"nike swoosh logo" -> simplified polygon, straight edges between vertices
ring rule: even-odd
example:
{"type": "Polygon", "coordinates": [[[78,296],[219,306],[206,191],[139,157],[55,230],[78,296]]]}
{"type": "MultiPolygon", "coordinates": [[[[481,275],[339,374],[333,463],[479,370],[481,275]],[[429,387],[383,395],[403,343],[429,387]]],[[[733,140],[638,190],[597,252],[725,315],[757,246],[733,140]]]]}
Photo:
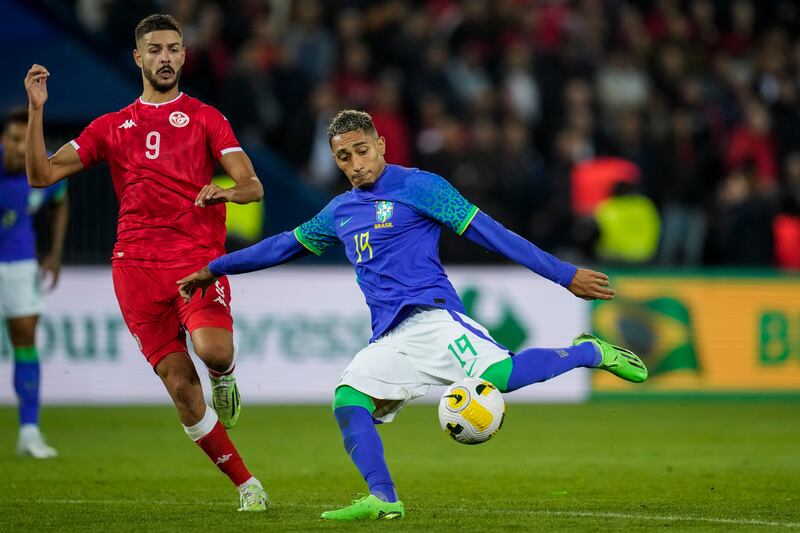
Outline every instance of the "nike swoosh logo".
{"type": "Polygon", "coordinates": [[[353,217],[352,216],[346,219],[342,219],[340,222],[340,227],[342,227],[348,223],[353,217]]]}

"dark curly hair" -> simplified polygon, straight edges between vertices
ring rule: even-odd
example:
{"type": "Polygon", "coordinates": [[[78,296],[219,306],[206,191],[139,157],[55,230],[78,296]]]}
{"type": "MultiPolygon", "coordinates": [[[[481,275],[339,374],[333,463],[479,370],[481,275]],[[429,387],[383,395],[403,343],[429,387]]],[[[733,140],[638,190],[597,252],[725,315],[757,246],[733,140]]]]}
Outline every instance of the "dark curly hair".
{"type": "Polygon", "coordinates": [[[331,121],[327,129],[329,143],[334,136],[353,131],[362,130],[367,134],[377,137],[377,132],[371,117],[368,113],[351,109],[339,111],[331,121]]]}

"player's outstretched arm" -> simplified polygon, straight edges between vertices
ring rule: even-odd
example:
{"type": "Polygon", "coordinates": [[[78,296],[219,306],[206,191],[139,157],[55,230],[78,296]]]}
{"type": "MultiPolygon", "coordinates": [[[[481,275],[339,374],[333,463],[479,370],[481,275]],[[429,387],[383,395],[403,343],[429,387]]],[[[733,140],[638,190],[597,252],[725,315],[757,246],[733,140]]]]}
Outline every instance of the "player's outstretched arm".
{"type": "Polygon", "coordinates": [[[291,230],[283,233],[267,238],[258,243],[244,249],[221,256],[210,262],[208,266],[182,279],[177,281],[180,295],[187,301],[198,288],[204,291],[221,276],[255,271],[279,265],[312,253],[298,241],[291,230]]]}
{"type": "Polygon", "coordinates": [[[48,158],[44,142],[43,123],[43,109],[48,97],[46,84],[49,73],[45,67],[34,64],[28,72],[25,78],[24,83],[29,100],[29,116],[26,137],[26,169],[29,185],[33,187],[46,187],[53,184],[67,176],[81,170],[83,165],[77,152],[73,146],[68,144],[63,147],[53,156],[48,158]]]}
{"type": "Polygon", "coordinates": [[[612,299],[614,292],[608,286],[608,278],[604,274],[585,269],[579,269],[569,263],[560,260],[554,256],[540,249],[526,239],[507,229],[482,211],[478,211],[463,234],[472,241],[491,251],[498,253],[542,276],[561,285],[577,296],[586,299],[612,299]]]}
{"type": "Polygon", "coordinates": [[[259,201],[263,198],[263,188],[255,173],[252,163],[247,155],[242,151],[235,151],[223,155],[220,162],[228,175],[234,180],[235,185],[229,189],[224,189],[213,183],[203,187],[195,200],[195,205],[202,207],[219,203],[228,202],[243,204],[259,201]]]}

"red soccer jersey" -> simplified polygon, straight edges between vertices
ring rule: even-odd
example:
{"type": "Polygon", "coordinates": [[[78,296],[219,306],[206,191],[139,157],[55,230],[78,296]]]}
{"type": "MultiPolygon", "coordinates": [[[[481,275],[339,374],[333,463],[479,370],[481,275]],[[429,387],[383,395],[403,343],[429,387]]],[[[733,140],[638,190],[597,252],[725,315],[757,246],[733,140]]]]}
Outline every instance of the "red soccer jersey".
{"type": "Polygon", "coordinates": [[[108,161],[119,206],[117,238],[112,257],[113,264],[149,267],[184,266],[202,263],[225,253],[225,205],[221,204],[200,208],[193,204],[201,188],[210,183],[215,164],[224,154],[241,149],[227,120],[217,109],[181,92],[174,100],[160,104],[145,103],[139,99],[124,109],[98,117],[71,143],[76,149],[85,168],[102,160],[108,161]]]}

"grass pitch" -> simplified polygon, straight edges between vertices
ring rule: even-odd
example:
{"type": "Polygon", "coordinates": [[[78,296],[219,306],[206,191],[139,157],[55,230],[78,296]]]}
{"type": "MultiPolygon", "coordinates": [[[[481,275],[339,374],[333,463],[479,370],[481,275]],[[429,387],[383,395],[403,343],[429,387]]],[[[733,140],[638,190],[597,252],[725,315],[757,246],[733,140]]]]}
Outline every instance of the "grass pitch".
{"type": "Polygon", "coordinates": [[[596,402],[584,405],[510,405],[504,429],[491,441],[481,446],[461,446],[449,440],[438,428],[435,405],[407,407],[394,423],[380,427],[389,463],[408,514],[404,520],[384,523],[331,523],[318,520],[320,512],[349,503],[353,493],[365,491],[363,482],[345,454],[329,407],[246,407],[232,436],[251,470],[263,480],[274,505],[267,513],[237,514],[238,498],[232,486],[182,432],[172,407],[45,408],[42,425],[49,440],[60,450],[61,458],[44,461],[15,458],[16,416],[14,408],[0,408],[0,531],[105,531],[302,531],[315,529],[405,531],[650,531],[656,529],[707,531],[783,530],[800,528],[800,402],[596,402]]]}

